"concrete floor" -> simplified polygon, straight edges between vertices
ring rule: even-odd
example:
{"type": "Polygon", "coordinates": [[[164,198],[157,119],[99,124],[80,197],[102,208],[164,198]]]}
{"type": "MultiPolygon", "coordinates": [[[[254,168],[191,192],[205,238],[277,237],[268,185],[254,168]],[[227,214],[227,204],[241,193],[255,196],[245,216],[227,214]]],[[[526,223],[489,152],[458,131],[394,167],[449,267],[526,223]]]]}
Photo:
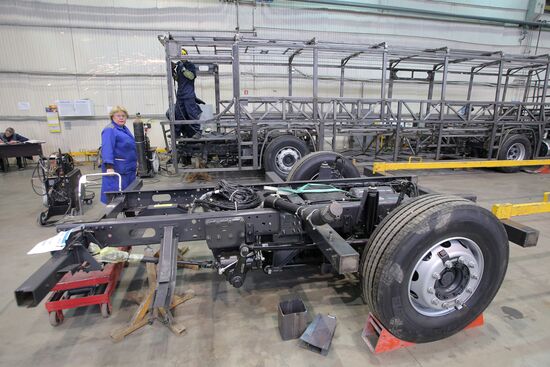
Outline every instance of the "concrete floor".
{"type": "MultiPolygon", "coordinates": [[[[188,328],[182,336],[176,336],[157,323],[136,332],[122,342],[114,344],[108,334],[128,321],[137,306],[127,299],[130,293],[141,288],[145,278],[143,266],[132,265],[125,270],[114,298],[114,311],[109,319],[102,319],[97,306],[68,312],[64,323],[56,329],[50,326],[43,304],[34,309],[17,308],[13,294],[14,289],[47,259],[48,255],[26,255],[27,251],[36,243],[54,234],[54,229],[40,227],[35,220],[41,208],[41,199],[33,194],[29,183],[31,168],[0,175],[0,213],[1,235],[0,277],[2,284],[0,295],[0,365],[7,366],[173,366],[185,364],[196,366],[409,366],[549,366],[550,360],[550,214],[518,218],[520,222],[538,229],[541,233],[538,247],[524,250],[512,244],[510,264],[502,288],[485,314],[486,324],[482,327],[462,332],[443,341],[415,346],[374,357],[367,349],[360,336],[368,309],[361,301],[356,279],[317,274],[313,271],[290,271],[270,277],[257,272],[250,275],[242,289],[235,289],[211,271],[182,271],[178,278],[179,292],[192,289],[197,296],[177,309],[175,317],[188,328]],[[277,330],[277,305],[280,299],[294,295],[300,296],[306,303],[310,314],[329,313],[337,317],[338,324],[329,355],[325,357],[299,347],[296,341],[282,341],[277,330]]],[[[544,191],[550,189],[550,176],[540,176],[523,173],[505,174],[488,171],[442,172],[423,174],[419,179],[421,184],[443,193],[467,192],[476,194],[481,205],[489,208],[493,203],[539,201],[544,191]]],[[[194,243],[189,256],[207,257],[208,252],[204,243],[194,243]]],[[[162,184],[181,185],[181,179],[159,177],[162,184]]]]}

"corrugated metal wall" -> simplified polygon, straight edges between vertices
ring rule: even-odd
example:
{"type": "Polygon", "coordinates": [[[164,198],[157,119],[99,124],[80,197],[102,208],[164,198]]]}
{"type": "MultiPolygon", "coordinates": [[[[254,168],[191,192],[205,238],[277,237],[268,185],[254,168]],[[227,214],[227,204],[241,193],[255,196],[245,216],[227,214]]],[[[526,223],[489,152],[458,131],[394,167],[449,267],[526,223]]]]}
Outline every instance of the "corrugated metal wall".
{"type": "MultiPolygon", "coordinates": [[[[533,54],[538,40],[538,53],[549,52],[550,33],[543,31],[538,39],[538,29],[530,30],[515,26],[485,25],[467,22],[421,19],[411,16],[382,14],[377,11],[359,11],[348,7],[328,6],[276,0],[270,4],[240,3],[238,7],[232,2],[212,0],[167,1],[161,0],[84,0],[12,1],[0,2],[0,130],[10,125],[27,137],[46,140],[46,152],[58,149],[75,151],[96,148],[99,144],[100,129],[108,122],[106,116],[109,106],[123,104],[133,113],[162,115],[167,107],[165,69],[162,47],[155,37],[166,32],[187,32],[234,31],[238,25],[242,32],[254,30],[261,38],[318,39],[324,41],[370,43],[385,41],[392,45],[502,50],[511,53],[533,54]],[[59,99],[83,99],[93,99],[97,118],[93,119],[64,119],[61,134],[50,133],[46,125],[44,107],[59,99]],[[20,111],[17,102],[30,102],[30,111],[20,111]]],[[[476,14],[513,19],[525,19],[527,1],[513,0],[496,2],[487,0],[437,1],[408,0],[379,3],[465,14],[476,14]]],[[[270,82],[244,79],[242,87],[254,95],[285,95],[287,87],[283,80],[270,82]]],[[[214,85],[208,80],[198,80],[197,93],[208,98],[214,85]]],[[[361,95],[361,83],[351,83],[346,88],[346,95],[361,95]]],[[[155,125],[152,136],[153,144],[163,146],[159,124],[155,125]]],[[[330,84],[320,83],[320,95],[333,95],[330,84]]],[[[297,93],[307,93],[308,83],[296,83],[297,93]]],[[[415,88],[404,87],[400,93],[415,97],[415,88]]],[[[230,96],[230,89],[224,89],[221,98],[230,96]]]]}

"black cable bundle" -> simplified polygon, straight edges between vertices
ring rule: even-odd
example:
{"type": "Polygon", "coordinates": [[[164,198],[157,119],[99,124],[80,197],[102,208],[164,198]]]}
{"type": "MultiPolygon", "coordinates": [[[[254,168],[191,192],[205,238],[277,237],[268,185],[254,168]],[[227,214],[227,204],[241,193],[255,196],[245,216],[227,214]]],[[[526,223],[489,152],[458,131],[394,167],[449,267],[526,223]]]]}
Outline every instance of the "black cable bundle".
{"type": "Polygon", "coordinates": [[[397,206],[399,206],[403,200],[405,196],[406,195],[410,197],[410,198],[419,196],[417,185],[407,180],[396,180],[396,181],[389,183],[393,186],[396,187],[396,188],[399,193],[398,199],[397,202],[397,206]]]}
{"type": "Polygon", "coordinates": [[[195,203],[215,210],[234,210],[256,208],[262,201],[254,189],[237,184],[229,182],[225,180],[221,180],[218,184],[217,189],[204,194],[202,197],[195,201],[195,203]]]}

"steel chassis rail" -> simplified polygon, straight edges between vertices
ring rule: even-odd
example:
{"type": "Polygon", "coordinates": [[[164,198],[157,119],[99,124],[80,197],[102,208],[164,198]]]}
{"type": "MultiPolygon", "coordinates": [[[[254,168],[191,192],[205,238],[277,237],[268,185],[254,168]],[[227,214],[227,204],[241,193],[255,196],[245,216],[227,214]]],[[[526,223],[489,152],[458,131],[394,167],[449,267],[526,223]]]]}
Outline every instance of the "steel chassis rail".
{"type": "MultiPolygon", "coordinates": [[[[109,201],[104,215],[96,220],[78,220],[56,226],[58,231],[79,229],[69,237],[68,245],[65,250],[54,253],[51,259],[17,289],[15,293],[18,305],[35,306],[42,300],[64,273],[77,271],[85,260],[91,270],[99,270],[101,267],[87,251],[86,247],[89,242],[111,247],[161,244],[161,254],[158,265],[159,271],[157,295],[154,305],[165,305],[169,302],[174,285],[176,260],[175,250],[178,242],[206,240],[213,251],[229,244],[237,247],[243,243],[253,243],[258,236],[275,234],[295,231],[297,235],[304,233],[304,229],[294,215],[268,208],[261,208],[232,211],[218,211],[188,213],[190,205],[205,192],[212,190],[215,186],[209,186],[193,189],[140,190],[141,181],[136,180],[131,186],[137,190],[107,193],[109,201]],[[139,211],[139,215],[116,218],[120,214],[133,215],[139,211]]],[[[376,177],[319,181],[318,182],[341,186],[352,186],[363,187],[373,185],[382,185],[400,180],[404,180],[415,183],[417,178],[410,176],[382,177],[376,177]]],[[[315,236],[316,245],[322,242],[335,243],[348,255],[353,249],[338,235],[320,233],[315,236]]],[[[279,187],[299,187],[310,182],[299,181],[290,183],[271,183],[250,185],[261,190],[264,186],[279,187]]],[[[351,215],[346,215],[348,223],[338,223],[337,225],[351,225],[351,215]]],[[[340,259],[334,259],[338,264],[340,259]]]]}
{"type": "MultiPolygon", "coordinates": [[[[416,183],[416,176],[378,176],[347,179],[315,181],[346,189],[357,188],[369,189],[360,201],[341,202],[337,207],[338,215],[328,216],[323,214],[327,204],[320,203],[306,204],[287,201],[277,204],[276,199],[264,200],[263,206],[252,209],[220,211],[192,212],[191,207],[195,201],[214,186],[188,189],[140,190],[140,182],[136,181],[133,185],[137,190],[107,193],[110,202],[104,215],[97,220],[80,220],[56,226],[58,231],[77,229],[70,235],[66,249],[53,253],[51,259],[21,285],[15,292],[18,305],[36,306],[61,277],[64,273],[77,271],[85,264],[85,269],[96,270],[102,268],[87,251],[87,246],[91,241],[103,246],[137,246],[161,244],[154,307],[169,307],[175,287],[177,260],[176,251],[179,242],[205,240],[214,255],[235,251],[239,253],[245,264],[237,263],[235,272],[246,265],[246,255],[242,255],[243,247],[247,251],[259,249],[269,251],[298,251],[313,248],[318,248],[335,270],[341,274],[358,271],[359,255],[353,246],[364,245],[371,233],[382,210],[389,211],[400,202],[379,201],[378,188],[385,186],[402,187],[416,183]],[[345,240],[337,231],[354,234],[358,225],[362,226],[365,239],[355,241],[345,240]],[[261,237],[271,238],[273,242],[259,243],[261,237]],[[126,214],[126,218],[117,218],[120,213],[126,214]]],[[[530,228],[518,226],[508,220],[505,224],[512,241],[526,247],[525,242],[537,241],[530,228]]],[[[300,181],[249,185],[258,190],[281,187],[290,187],[296,189],[311,182],[300,181]]],[[[418,195],[427,194],[429,190],[417,187],[418,195]]],[[[470,196],[464,196],[471,200],[476,200],[470,196]]]]}

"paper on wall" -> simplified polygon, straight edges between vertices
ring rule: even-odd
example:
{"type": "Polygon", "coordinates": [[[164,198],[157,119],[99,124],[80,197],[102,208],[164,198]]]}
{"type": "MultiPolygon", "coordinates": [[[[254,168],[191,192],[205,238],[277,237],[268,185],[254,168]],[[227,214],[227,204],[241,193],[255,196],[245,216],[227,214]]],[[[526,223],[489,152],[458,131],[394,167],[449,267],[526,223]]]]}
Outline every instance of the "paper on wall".
{"type": "Polygon", "coordinates": [[[25,111],[31,110],[30,109],[30,102],[25,101],[21,101],[17,103],[17,106],[18,110],[25,111]]]}

